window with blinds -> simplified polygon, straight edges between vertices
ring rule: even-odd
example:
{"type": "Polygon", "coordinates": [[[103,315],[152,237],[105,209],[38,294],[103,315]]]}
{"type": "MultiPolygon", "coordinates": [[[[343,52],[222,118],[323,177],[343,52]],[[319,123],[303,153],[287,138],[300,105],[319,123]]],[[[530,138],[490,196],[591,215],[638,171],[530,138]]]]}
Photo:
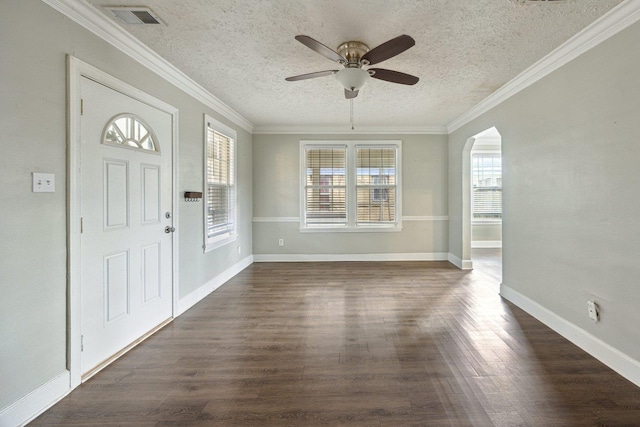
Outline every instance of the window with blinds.
{"type": "Polygon", "coordinates": [[[394,223],[396,219],[396,147],[356,147],[356,173],[357,213],[356,220],[357,224],[367,224],[394,223]]]}
{"type": "Polygon", "coordinates": [[[346,194],[346,147],[330,146],[325,148],[315,147],[310,147],[305,150],[305,208],[307,224],[318,224],[347,225],[346,194]]]}
{"type": "Polygon", "coordinates": [[[399,185],[400,141],[369,141],[365,144],[360,141],[301,141],[301,160],[302,164],[301,191],[301,229],[352,231],[364,231],[374,229],[399,230],[401,226],[399,219],[399,185]]]}
{"type": "Polygon", "coordinates": [[[472,207],[474,219],[492,219],[497,220],[502,218],[502,179],[501,154],[473,154],[472,159],[472,176],[473,190],[472,207]]]}
{"type": "Polygon", "coordinates": [[[205,179],[205,249],[210,249],[220,242],[226,243],[229,237],[235,235],[236,212],[235,177],[235,144],[236,136],[235,131],[209,118],[206,128],[205,179]]]}

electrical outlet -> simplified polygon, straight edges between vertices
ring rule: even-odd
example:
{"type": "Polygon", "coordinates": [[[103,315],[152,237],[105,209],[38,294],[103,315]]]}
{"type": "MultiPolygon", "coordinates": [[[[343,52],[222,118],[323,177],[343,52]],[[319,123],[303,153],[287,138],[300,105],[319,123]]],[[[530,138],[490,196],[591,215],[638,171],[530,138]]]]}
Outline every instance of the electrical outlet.
{"type": "Polygon", "coordinates": [[[278,242],[278,244],[280,247],[284,246],[284,239],[280,238],[278,242]]]}
{"type": "Polygon", "coordinates": [[[238,246],[237,250],[238,254],[241,254],[241,246],[238,246]]]}
{"type": "Polygon", "coordinates": [[[599,322],[599,308],[597,303],[593,301],[588,301],[587,303],[588,313],[589,317],[595,322],[599,322]]]}

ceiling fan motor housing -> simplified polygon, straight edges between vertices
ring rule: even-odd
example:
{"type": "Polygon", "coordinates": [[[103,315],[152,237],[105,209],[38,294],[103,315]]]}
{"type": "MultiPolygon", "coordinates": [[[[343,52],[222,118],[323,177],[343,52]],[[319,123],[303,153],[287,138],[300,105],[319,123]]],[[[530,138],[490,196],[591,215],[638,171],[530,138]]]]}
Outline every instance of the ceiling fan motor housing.
{"type": "Polygon", "coordinates": [[[369,65],[367,64],[360,64],[361,58],[369,51],[369,47],[365,43],[357,41],[349,41],[341,44],[337,49],[337,53],[346,58],[348,62],[345,66],[350,67],[358,67],[361,65],[369,65]]]}

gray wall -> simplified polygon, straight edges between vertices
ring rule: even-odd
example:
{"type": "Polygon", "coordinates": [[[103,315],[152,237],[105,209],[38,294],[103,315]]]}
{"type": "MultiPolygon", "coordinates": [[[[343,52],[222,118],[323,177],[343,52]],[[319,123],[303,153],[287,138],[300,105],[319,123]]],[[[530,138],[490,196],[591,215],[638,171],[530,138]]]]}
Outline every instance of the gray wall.
{"type": "MultiPolygon", "coordinates": [[[[253,209],[255,218],[300,218],[300,155],[299,140],[402,140],[403,167],[402,172],[403,216],[447,216],[447,135],[300,135],[254,135],[253,152],[255,160],[253,167],[253,209]]],[[[402,232],[356,233],[299,233],[300,221],[286,222],[269,222],[257,221],[253,223],[254,243],[253,250],[255,255],[309,254],[444,253],[448,252],[448,221],[403,221],[402,232]],[[278,238],[285,238],[285,247],[278,247],[278,238]]]]}
{"type": "Polygon", "coordinates": [[[504,178],[503,227],[503,284],[636,360],[640,362],[640,311],[637,306],[640,296],[637,260],[640,249],[639,195],[640,133],[640,51],[636,48],[640,37],[640,24],[636,23],[503,103],[450,135],[449,146],[449,175],[450,251],[462,259],[461,153],[468,138],[494,125],[501,134],[504,178]],[[587,317],[586,300],[594,298],[601,304],[601,322],[595,324],[587,317]]]}
{"type": "Polygon", "coordinates": [[[203,189],[203,114],[208,113],[238,130],[239,240],[230,245],[203,255],[203,212],[201,203],[187,203],[179,199],[180,296],[186,295],[251,253],[252,153],[252,136],[82,28],[40,1],[3,0],[0,4],[0,132],[3,154],[0,158],[0,207],[4,222],[0,230],[0,404],[0,410],[66,370],[66,315],[67,311],[66,250],[66,55],[70,54],[180,109],[178,192],[203,189]],[[56,193],[31,193],[31,175],[33,171],[52,173],[56,175],[56,193]]]}
{"type": "Polygon", "coordinates": [[[472,222],[471,232],[472,234],[472,243],[493,242],[500,242],[502,239],[502,223],[490,223],[472,222]]]}

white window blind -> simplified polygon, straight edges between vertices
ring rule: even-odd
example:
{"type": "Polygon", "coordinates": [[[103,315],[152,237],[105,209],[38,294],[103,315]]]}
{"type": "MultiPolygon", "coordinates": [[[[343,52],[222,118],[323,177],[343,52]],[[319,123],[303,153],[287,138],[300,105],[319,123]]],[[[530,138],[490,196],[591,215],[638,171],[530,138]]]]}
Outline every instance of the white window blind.
{"type": "Polygon", "coordinates": [[[392,147],[356,147],[356,164],[357,178],[356,182],[357,202],[357,213],[356,220],[358,224],[395,223],[396,217],[396,149],[392,147]]]}
{"type": "Polygon", "coordinates": [[[314,147],[309,147],[305,149],[306,170],[305,175],[305,215],[307,224],[322,224],[343,225],[347,224],[346,193],[346,146],[329,146],[324,148],[314,147]]]}
{"type": "Polygon", "coordinates": [[[206,125],[205,194],[205,249],[211,244],[235,234],[236,203],[235,186],[235,132],[222,126],[211,119],[206,125]]]}
{"type": "Polygon", "coordinates": [[[502,216],[502,179],[501,154],[474,154],[472,157],[473,200],[473,219],[500,219],[502,216]]]}

